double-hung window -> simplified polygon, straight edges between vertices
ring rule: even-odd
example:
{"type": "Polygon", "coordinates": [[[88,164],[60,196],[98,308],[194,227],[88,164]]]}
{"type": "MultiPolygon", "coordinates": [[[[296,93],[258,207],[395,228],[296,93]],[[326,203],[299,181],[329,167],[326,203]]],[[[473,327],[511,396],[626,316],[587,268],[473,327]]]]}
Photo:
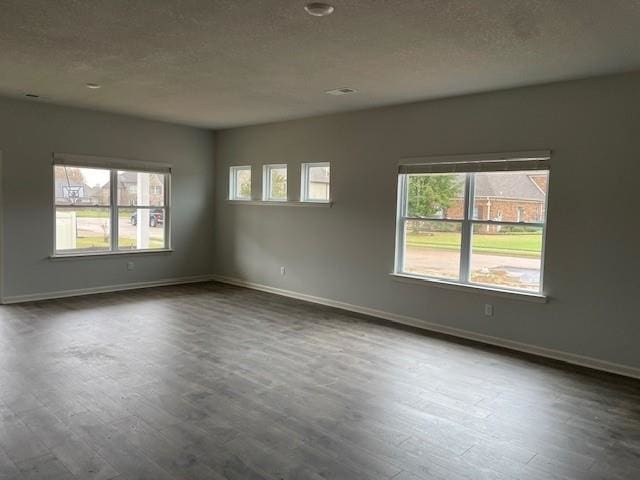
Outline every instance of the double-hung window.
{"type": "Polygon", "coordinates": [[[444,282],[482,286],[493,289],[523,291],[540,295],[543,290],[543,263],[549,171],[549,152],[526,152],[518,156],[508,158],[481,156],[471,159],[467,156],[399,165],[398,206],[395,273],[444,282]]]}
{"type": "Polygon", "coordinates": [[[84,163],[77,159],[70,160],[66,156],[54,159],[55,231],[54,255],[69,255],[161,250],[169,248],[170,202],[170,171],[168,167],[138,166],[122,162],[96,161],[94,157],[84,163]]]}

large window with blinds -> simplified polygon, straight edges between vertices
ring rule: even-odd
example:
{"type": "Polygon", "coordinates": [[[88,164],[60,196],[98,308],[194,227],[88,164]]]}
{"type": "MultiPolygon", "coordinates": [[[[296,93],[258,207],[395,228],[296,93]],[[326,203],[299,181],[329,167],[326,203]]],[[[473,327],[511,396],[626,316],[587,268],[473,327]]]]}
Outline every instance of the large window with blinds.
{"type": "Polygon", "coordinates": [[[530,152],[515,156],[451,157],[401,164],[399,169],[397,231],[395,273],[418,278],[450,283],[481,286],[494,289],[520,291],[538,294],[543,293],[543,271],[550,156],[548,152],[530,152]]]}
{"type": "Polygon", "coordinates": [[[118,253],[144,251],[164,250],[170,248],[170,167],[104,159],[65,156],[54,158],[54,256],[118,253]]]}

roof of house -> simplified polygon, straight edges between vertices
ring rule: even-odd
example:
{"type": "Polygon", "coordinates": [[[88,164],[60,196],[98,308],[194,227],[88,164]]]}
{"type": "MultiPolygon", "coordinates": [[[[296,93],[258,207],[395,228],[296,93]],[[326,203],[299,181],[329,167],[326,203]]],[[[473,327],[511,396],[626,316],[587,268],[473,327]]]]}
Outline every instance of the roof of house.
{"type": "MultiPolygon", "coordinates": [[[[533,180],[530,172],[503,172],[497,175],[495,174],[477,174],[475,178],[475,198],[507,198],[543,202],[545,199],[545,194],[536,184],[533,180]]],[[[462,187],[461,194],[463,195],[464,190],[462,187]]]]}
{"type": "MultiPolygon", "coordinates": [[[[137,183],[137,173],[139,172],[134,171],[130,171],[122,171],[118,173],[118,184],[133,184],[137,183]]],[[[150,176],[150,180],[162,181],[160,179],[161,174],[151,173],[150,176]]],[[[109,182],[106,182],[101,188],[109,188],[109,182]]]]}
{"type": "Polygon", "coordinates": [[[68,186],[69,187],[80,187],[80,186],[88,188],[90,187],[83,181],[78,181],[71,179],[55,178],[55,183],[56,187],[68,186]]]}
{"type": "Polygon", "coordinates": [[[97,186],[93,187],[89,186],[87,183],[57,178],[55,180],[55,190],[56,204],[58,205],[67,203],[70,204],[78,204],[97,203],[96,197],[98,197],[100,193],[101,187],[97,186]],[[65,194],[65,187],[72,189],[82,188],[81,193],[82,196],[72,198],[69,194],[65,194]]]}
{"type": "Polygon", "coordinates": [[[60,194],[63,191],[64,187],[75,188],[82,187],[85,193],[85,196],[93,195],[101,189],[98,186],[92,187],[86,183],[81,181],[80,182],[70,179],[71,180],[56,178],[55,181],[55,187],[56,195],[60,194]]]}
{"type": "Polygon", "coordinates": [[[506,172],[498,175],[486,175],[480,174],[475,176],[476,193],[476,197],[491,197],[514,198],[525,200],[544,201],[545,195],[541,189],[534,183],[529,173],[513,172],[506,172]]]}
{"type": "Polygon", "coordinates": [[[129,171],[124,171],[122,172],[118,172],[118,183],[136,183],[137,181],[137,172],[129,171]]]}
{"type": "Polygon", "coordinates": [[[309,181],[316,183],[329,183],[329,168],[310,168],[309,171],[309,181]]]}

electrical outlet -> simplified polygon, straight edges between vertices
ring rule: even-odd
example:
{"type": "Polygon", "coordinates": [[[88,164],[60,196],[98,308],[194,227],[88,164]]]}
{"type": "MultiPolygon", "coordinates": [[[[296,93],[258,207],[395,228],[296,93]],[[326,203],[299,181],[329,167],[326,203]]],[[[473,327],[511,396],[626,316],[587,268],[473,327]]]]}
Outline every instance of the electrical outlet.
{"type": "Polygon", "coordinates": [[[485,316],[493,316],[493,305],[491,304],[485,304],[484,308],[484,312],[485,316]]]}
{"type": "Polygon", "coordinates": [[[280,274],[283,276],[285,276],[286,272],[286,270],[284,266],[281,266],[280,269],[280,274]]]}
{"type": "Polygon", "coordinates": [[[127,269],[128,271],[132,271],[135,270],[135,263],[133,261],[129,261],[128,263],[127,261],[127,269]]]}

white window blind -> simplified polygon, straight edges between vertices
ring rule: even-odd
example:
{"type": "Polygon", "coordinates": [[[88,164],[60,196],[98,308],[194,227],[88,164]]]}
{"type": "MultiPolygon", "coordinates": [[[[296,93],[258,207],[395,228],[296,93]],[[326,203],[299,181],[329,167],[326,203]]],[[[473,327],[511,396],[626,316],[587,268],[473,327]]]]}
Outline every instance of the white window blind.
{"type": "Polygon", "coordinates": [[[53,153],[53,165],[63,165],[80,167],[141,171],[157,173],[171,173],[171,165],[163,163],[147,162],[135,160],[85,155],[58,153],[53,153]]]}
{"type": "Polygon", "coordinates": [[[400,174],[459,173],[514,171],[548,170],[551,155],[551,151],[528,151],[522,152],[470,155],[442,156],[425,157],[410,159],[405,159],[400,162],[399,169],[400,174]]]}

